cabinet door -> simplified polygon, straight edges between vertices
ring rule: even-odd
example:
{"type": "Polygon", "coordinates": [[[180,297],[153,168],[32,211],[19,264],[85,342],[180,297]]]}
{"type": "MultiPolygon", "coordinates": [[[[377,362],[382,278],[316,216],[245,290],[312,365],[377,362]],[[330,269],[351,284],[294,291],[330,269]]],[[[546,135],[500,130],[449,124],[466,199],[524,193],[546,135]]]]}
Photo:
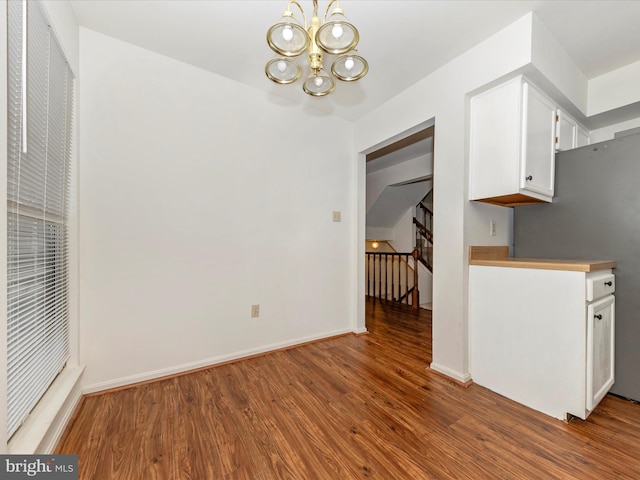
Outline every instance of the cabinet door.
{"type": "Polygon", "coordinates": [[[469,192],[471,200],[493,197],[517,193],[519,186],[519,162],[521,147],[520,137],[522,112],[522,84],[519,77],[472,97],[470,104],[470,127],[469,192]]]}
{"type": "Polygon", "coordinates": [[[556,118],[557,122],[556,129],[556,150],[560,151],[564,151],[572,149],[576,147],[577,123],[565,114],[561,110],[557,110],[557,114],[556,118]]]}
{"type": "Polygon", "coordinates": [[[577,145],[575,146],[580,147],[585,146],[590,144],[590,135],[589,131],[584,128],[580,126],[578,126],[576,137],[577,137],[577,145]]]}
{"type": "Polygon", "coordinates": [[[614,382],[614,348],[615,314],[614,307],[615,301],[614,296],[610,295],[588,306],[587,311],[587,355],[586,378],[586,409],[589,411],[593,410],[610,389],[614,382]]]}
{"type": "Polygon", "coordinates": [[[554,104],[549,99],[530,84],[524,82],[523,89],[523,120],[522,133],[523,137],[521,157],[520,188],[552,197],[554,190],[555,144],[555,123],[556,109],[554,104]]]}

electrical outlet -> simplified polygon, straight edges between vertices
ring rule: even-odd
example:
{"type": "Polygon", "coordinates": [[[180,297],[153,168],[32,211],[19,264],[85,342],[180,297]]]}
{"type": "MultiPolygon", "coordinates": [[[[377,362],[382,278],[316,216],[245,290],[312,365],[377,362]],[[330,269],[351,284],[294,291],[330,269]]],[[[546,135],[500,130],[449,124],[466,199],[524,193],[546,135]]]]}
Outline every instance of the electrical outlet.
{"type": "Polygon", "coordinates": [[[490,236],[496,236],[496,222],[492,220],[490,222],[490,236]]]}
{"type": "Polygon", "coordinates": [[[332,214],[332,221],[335,222],[341,222],[341,211],[333,211],[332,214]]]}
{"type": "Polygon", "coordinates": [[[252,318],[259,317],[260,313],[260,306],[258,305],[251,305],[251,316],[252,318]]]}

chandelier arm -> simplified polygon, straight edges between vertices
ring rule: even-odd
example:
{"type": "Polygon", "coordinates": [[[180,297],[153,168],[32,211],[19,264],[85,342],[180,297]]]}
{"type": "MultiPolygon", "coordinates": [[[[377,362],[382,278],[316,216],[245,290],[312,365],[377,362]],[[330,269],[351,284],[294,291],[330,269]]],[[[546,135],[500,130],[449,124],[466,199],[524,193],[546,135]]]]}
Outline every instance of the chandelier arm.
{"type": "MultiPolygon", "coordinates": [[[[339,7],[339,0],[331,0],[328,5],[326,9],[324,14],[323,23],[326,22],[327,18],[327,14],[328,14],[330,9],[333,4],[337,4],[338,9],[339,7]]],[[[314,0],[314,3],[317,3],[317,0],[314,0]]]]}
{"type": "Polygon", "coordinates": [[[291,6],[292,4],[298,7],[299,10],[302,15],[304,23],[304,28],[306,29],[308,28],[307,21],[304,11],[300,4],[295,0],[289,0],[288,4],[288,8],[289,12],[291,10],[291,6]]]}

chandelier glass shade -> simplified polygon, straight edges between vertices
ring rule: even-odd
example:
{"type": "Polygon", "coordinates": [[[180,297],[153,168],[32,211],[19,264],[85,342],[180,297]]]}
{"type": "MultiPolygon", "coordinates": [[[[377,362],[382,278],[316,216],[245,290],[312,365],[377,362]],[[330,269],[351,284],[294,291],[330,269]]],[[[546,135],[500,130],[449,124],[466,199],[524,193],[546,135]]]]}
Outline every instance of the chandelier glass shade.
{"type": "Polygon", "coordinates": [[[331,69],[333,75],[339,79],[345,81],[354,81],[363,77],[368,72],[368,65],[365,59],[354,53],[350,53],[348,54],[342,55],[333,62],[331,69]]]}
{"type": "Polygon", "coordinates": [[[348,22],[341,8],[336,8],[332,14],[318,30],[316,36],[316,43],[324,50],[328,53],[335,54],[341,54],[353,49],[357,44],[359,40],[359,35],[358,31],[352,24],[348,22]]]}
{"type": "Polygon", "coordinates": [[[319,19],[317,0],[313,0],[314,9],[312,18],[308,24],[302,6],[295,0],[290,0],[287,9],[282,15],[281,19],[267,31],[267,43],[277,55],[266,64],[265,71],[268,78],[279,84],[288,84],[296,82],[302,75],[302,67],[292,58],[307,53],[309,75],[303,83],[303,91],[312,96],[326,96],[335,90],[335,81],[324,69],[323,54],[337,55],[331,66],[331,72],[337,79],[347,82],[355,81],[365,76],[368,71],[368,62],[355,51],[359,38],[359,33],[355,26],[348,21],[339,5],[339,0],[331,0],[325,12],[324,21],[319,19]],[[298,22],[291,9],[295,5],[302,15],[303,23],[298,22]],[[328,17],[329,10],[336,5],[328,17]]]}
{"type": "Polygon", "coordinates": [[[302,69],[298,64],[290,58],[282,57],[275,57],[268,62],[265,70],[268,77],[274,81],[281,84],[287,84],[295,82],[302,75],[302,69]]]}
{"type": "Polygon", "coordinates": [[[321,69],[316,72],[312,72],[303,84],[303,88],[304,92],[312,96],[323,96],[332,92],[335,87],[335,83],[333,80],[324,70],[321,69]]]}
{"type": "Polygon", "coordinates": [[[309,37],[307,32],[303,26],[294,18],[292,10],[287,10],[283,15],[281,21],[273,25],[269,30],[267,34],[267,40],[271,49],[283,56],[291,57],[300,55],[308,48],[309,42],[309,37]]]}

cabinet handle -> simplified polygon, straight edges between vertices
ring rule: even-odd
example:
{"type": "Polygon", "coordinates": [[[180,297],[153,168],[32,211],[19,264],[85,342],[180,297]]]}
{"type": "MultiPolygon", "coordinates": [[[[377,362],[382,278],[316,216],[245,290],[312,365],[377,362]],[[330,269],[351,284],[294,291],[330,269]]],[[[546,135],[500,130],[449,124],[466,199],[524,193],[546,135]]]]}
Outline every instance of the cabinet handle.
{"type": "Polygon", "coordinates": [[[530,175],[526,177],[525,180],[530,181],[534,178],[532,177],[534,176],[530,175]]]}
{"type": "Polygon", "coordinates": [[[607,281],[609,282],[604,282],[604,285],[607,286],[612,286],[612,281],[607,281]]]}
{"type": "Polygon", "coordinates": [[[603,316],[600,314],[596,314],[598,315],[594,315],[594,318],[599,319],[597,320],[602,320],[603,316]]]}

